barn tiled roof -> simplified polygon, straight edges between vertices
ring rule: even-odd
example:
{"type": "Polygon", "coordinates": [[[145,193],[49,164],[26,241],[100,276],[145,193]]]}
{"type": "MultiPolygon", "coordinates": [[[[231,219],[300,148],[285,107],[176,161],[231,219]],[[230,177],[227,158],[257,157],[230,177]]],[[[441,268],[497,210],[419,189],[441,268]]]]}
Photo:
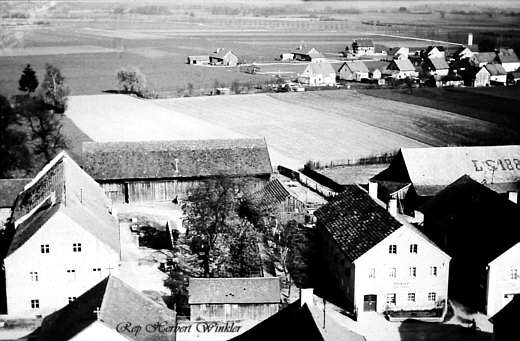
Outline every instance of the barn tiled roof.
{"type": "Polygon", "coordinates": [[[31,179],[21,179],[0,179],[0,208],[5,207],[12,207],[17,196],[23,189],[23,188],[31,179]]]}
{"type": "MultiPolygon", "coordinates": [[[[109,276],[80,296],[74,301],[63,308],[47,316],[43,321],[37,339],[39,341],[65,341],[72,338],[97,320],[96,310],[100,309],[99,322],[116,332],[117,324],[128,321],[134,326],[139,325],[143,326],[159,322],[167,321],[172,326],[175,320],[175,313],[163,306],[155,302],[114,276],[109,276]]],[[[176,339],[174,333],[155,332],[142,330],[138,335],[123,332],[123,336],[131,340],[139,341],[152,340],[163,341],[176,339]]]]}
{"type": "Polygon", "coordinates": [[[443,58],[430,58],[429,61],[436,71],[437,70],[449,69],[449,67],[445,59],[443,58]]]}
{"type": "Polygon", "coordinates": [[[346,185],[344,191],[333,198],[330,202],[319,209],[314,213],[318,220],[318,225],[326,230],[335,241],[350,261],[354,261],[403,225],[393,217],[382,207],[377,203],[362,189],[356,185],[346,185]]]}
{"type": "Polygon", "coordinates": [[[506,75],[507,75],[507,71],[505,70],[501,64],[489,64],[485,65],[486,70],[487,69],[491,76],[506,75]]]}
{"type": "Polygon", "coordinates": [[[222,304],[226,303],[233,304],[276,303],[280,303],[280,285],[278,277],[253,277],[251,278],[190,278],[189,285],[189,304],[222,304]]]}
{"type": "Polygon", "coordinates": [[[520,63],[520,60],[517,55],[513,49],[500,49],[498,55],[498,57],[501,63],[520,63]]]}
{"type": "Polygon", "coordinates": [[[334,74],[336,73],[334,69],[330,63],[326,62],[312,62],[310,63],[309,63],[305,71],[303,72],[308,72],[315,75],[321,74],[325,75],[334,74]]]}
{"type": "Polygon", "coordinates": [[[73,161],[66,153],[62,152],[40,171],[33,180],[24,187],[24,191],[19,194],[15,202],[15,209],[31,203],[40,198],[40,207],[34,212],[25,215],[16,221],[18,225],[8,251],[8,256],[19,248],[55,214],[59,211],[66,215],[87,231],[91,232],[94,236],[118,253],[120,249],[119,238],[119,226],[116,220],[109,212],[110,205],[100,186],[73,161]],[[55,202],[53,205],[50,198],[52,190],[55,194],[55,202]],[[60,169],[59,176],[52,175],[54,169],[60,169]]]}
{"type": "Polygon", "coordinates": [[[271,174],[272,169],[266,142],[262,139],[217,139],[213,140],[188,140],[166,141],[132,142],[91,142],[83,144],[83,168],[96,180],[140,179],[158,179],[204,177],[221,175],[240,176],[254,176],[271,174]]]}
{"type": "Polygon", "coordinates": [[[390,63],[395,63],[396,66],[399,71],[415,71],[415,68],[409,59],[404,59],[406,60],[394,60],[390,63]]]}
{"type": "Polygon", "coordinates": [[[264,188],[254,194],[254,199],[260,206],[264,207],[268,207],[275,206],[285,201],[291,194],[280,181],[279,179],[275,179],[270,181],[266,184],[264,188]]]}
{"type": "Polygon", "coordinates": [[[474,58],[480,63],[495,63],[497,60],[497,54],[494,52],[479,52],[474,54],[474,58]]]}
{"type": "Polygon", "coordinates": [[[466,173],[473,179],[499,192],[516,191],[520,190],[520,166],[516,168],[515,160],[520,160],[520,145],[507,145],[505,146],[446,147],[410,148],[402,148],[396,156],[388,168],[372,178],[375,181],[393,181],[405,183],[412,183],[417,194],[421,196],[431,196],[466,173]]]}
{"type": "Polygon", "coordinates": [[[390,63],[386,61],[370,60],[366,60],[368,61],[363,61],[363,62],[369,71],[370,72],[375,72],[373,71],[378,70],[382,71],[386,69],[386,68],[389,64],[390,63]]]}
{"type": "Polygon", "coordinates": [[[342,68],[346,68],[350,69],[351,72],[368,73],[370,72],[364,62],[358,61],[348,61],[343,64],[342,68]]]}

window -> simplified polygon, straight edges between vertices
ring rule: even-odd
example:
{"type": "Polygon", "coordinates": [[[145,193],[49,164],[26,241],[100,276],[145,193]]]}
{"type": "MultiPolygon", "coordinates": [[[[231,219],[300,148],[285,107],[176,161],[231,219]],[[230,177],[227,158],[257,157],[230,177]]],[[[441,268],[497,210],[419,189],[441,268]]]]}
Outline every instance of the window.
{"type": "Polygon", "coordinates": [[[408,301],[411,302],[415,302],[415,293],[408,293],[408,301]]]}
{"type": "Polygon", "coordinates": [[[386,300],[387,304],[390,304],[395,305],[396,303],[396,294],[394,293],[389,293],[391,294],[387,294],[387,296],[386,300]]]}
{"type": "Polygon", "coordinates": [[[428,301],[435,302],[436,300],[436,294],[435,292],[431,292],[429,293],[428,294],[428,301]]]}
{"type": "Polygon", "coordinates": [[[41,253],[49,253],[50,251],[49,244],[41,244],[41,253]]]}
{"type": "Polygon", "coordinates": [[[416,277],[416,267],[410,267],[409,270],[409,276],[412,277],[416,277]]]}
{"type": "Polygon", "coordinates": [[[38,280],[38,272],[30,272],[30,276],[32,281],[37,282],[38,280]]]}
{"type": "Polygon", "coordinates": [[[395,268],[390,268],[389,275],[389,277],[394,278],[396,277],[396,268],[394,267],[395,268]]]}
{"type": "Polygon", "coordinates": [[[76,271],[74,269],[70,269],[68,270],[67,271],[67,275],[69,276],[69,280],[75,280],[76,278],[76,271]]]}
{"type": "Polygon", "coordinates": [[[518,273],[518,269],[511,269],[510,274],[510,278],[513,280],[519,279],[520,278],[518,273]]]}
{"type": "Polygon", "coordinates": [[[74,301],[75,299],[76,301],[76,297],[68,297],[68,302],[70,303],[74,301]]]}
{"type": "Polygon", "coordinates": [[[39,309],[39,299],[32,299],[31,302],[31,308],[34,309],[39,309]]]}
{"type": "Polygon", "coordinates": [[[397,245],[393,244],[389,245],[389,253],[392,254],[396,254],[397,252],[397,245]]]}
{"type": "Polygon", "coordinates": [[[73,243],[73,252],[80,252],[82,251],[81,246],[82,248],[82,244],[80,243],[73,243]]]}
{"type": "Polygon", "coordinates": [[[410,253],[414,253],[417,254],[418,245],[416,244],[410,244],[410,253]]]}
{"type": "Polygon", "coordinates": [[[430,269],[430,275],[433,276],[437,276],[437,267],[435,266],[431,266],[430,269]]]}
{"type": "Polygon", "coordinates": [[[375,278],[375,268],[370,268],[369,271],[368,277],[371,278],[375,278]]]}
{"type": "Polygon", "coordinates": [[[101,272],[101,268],[93,268],[93,272],[101,272]]]}

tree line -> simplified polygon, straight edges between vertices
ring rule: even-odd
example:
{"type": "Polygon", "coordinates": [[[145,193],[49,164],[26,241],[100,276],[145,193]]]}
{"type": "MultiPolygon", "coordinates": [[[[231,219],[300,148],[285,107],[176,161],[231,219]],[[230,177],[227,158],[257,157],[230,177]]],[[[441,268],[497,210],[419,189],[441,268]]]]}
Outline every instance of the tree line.
{"type": "Polygon", "coordinates": [[[66,139],[62,133],[62,118],[67,105],[67,97],[70,91],[60,70],[51,64],[46,64],[43,79],[40,83],[33,68],[28,64],[24,69],[19,80],[19,85],[18,89],[21,93],[8,98],[0,94],[0,156],[0,178],[28,177],[44,163],[49,161],[61,150],[67,148],[68,144],[66,139]]]}

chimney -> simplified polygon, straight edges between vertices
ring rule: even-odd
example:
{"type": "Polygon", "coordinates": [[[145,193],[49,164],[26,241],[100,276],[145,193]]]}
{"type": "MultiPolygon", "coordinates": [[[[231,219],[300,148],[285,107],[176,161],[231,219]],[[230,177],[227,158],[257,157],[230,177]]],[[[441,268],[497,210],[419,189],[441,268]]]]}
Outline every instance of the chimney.
{"type": "Polygon", "coordinates": [[[469,46],[473,45],[473,34],[471,33],[468,34],[468,38],[467,45],[469,46]]]}
{"type": "Polygon", "coordinates": [[[508,199],[514,203],[517,204],[518,202],[518,192],[516,192],[510,191],[512,192],[508,192],[508,199]]]}
{"type": "Polygon", "coordinates": [[[395,198],[390,198],[387,208],[389,213],[393,216],[397,216],[397,199],[395,198]]]}
{"type": "Polygon", "coordinates": [[[371,198],[376,199],[377,199],[378,185],[378,183],[376,182],[369,182],[369,187],[368,192],[371,198]]]}
{"type": "Polygon", "coordinates": [[[314,304],[313,297],[314,297],[313,292],[313,288],[300,288],[300,303],[302,307],[305,303],[309,307],[310,307],[314,304]]]}

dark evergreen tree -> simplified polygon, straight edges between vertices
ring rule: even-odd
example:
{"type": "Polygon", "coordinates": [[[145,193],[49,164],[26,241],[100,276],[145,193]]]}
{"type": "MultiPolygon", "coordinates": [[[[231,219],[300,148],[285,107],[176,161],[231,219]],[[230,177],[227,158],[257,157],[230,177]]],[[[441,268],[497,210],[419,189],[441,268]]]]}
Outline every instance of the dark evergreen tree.
{"type": "Polygon", "coordinates": [[[38,86],[39,83],[37,79],[35,71],[31,68],[30,64],[27,64],[23,71],[21,76],[19,80],[19,90],[25,92],[29,94],[35,91],[38,86]]]}

